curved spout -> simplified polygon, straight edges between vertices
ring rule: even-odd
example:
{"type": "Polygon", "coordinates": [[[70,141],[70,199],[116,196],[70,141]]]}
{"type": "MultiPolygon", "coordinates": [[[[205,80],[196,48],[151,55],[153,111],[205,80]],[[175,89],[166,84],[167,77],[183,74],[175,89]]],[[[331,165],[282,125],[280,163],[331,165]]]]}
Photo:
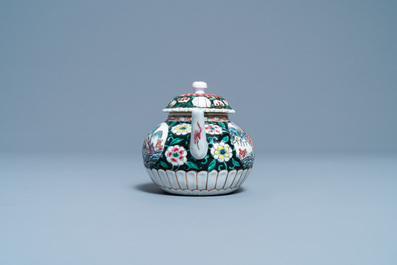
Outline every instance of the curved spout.
{"type": "Polygon", "coordinates": [[[192,111],[191,133],[190,144],[190,152],[193,157],[197,159],[202,159],[206,156],[208,149],[208,143],[206,137],[205,125],[204,118],[204,111],[199,109],[192,111]]]}

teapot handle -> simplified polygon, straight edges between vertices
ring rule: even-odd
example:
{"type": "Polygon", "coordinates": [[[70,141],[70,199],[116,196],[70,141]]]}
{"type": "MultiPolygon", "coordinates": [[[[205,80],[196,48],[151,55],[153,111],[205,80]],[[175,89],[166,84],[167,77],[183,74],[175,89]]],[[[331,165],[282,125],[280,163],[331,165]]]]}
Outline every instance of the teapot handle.
{"type": "Polygon", "coordinates": [[[203,159],[207,154],[208,150],[208,145],[205,128],[204,115],[204,111],[200,109],[196,109],[192,111],[192,113],[191,134],[190,143],[190,152],[193,157],[199,160],[199,159],[203,159]]]}

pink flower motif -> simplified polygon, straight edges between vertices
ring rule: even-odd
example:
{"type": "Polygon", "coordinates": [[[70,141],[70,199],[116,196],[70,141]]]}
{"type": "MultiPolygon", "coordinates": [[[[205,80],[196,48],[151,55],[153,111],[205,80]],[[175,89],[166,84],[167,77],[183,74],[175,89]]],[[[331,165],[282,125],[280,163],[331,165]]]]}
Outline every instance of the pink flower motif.
{"type": "Polygon", "coordinates": [[[222,134],[223,131],[221,127],[217,125],[213,124],[208,124],[204,127],[206,127],[206,132],[207,134],[216,135],[222,134]]]}
{"type": "Polygon", "coordinates": [[[247,153],[247,149],[240,149],[239,147],[239,152],[238,156],[242,159],[246,157],[247,153]]]}
{"type": "Polygon", "coordinates": [[[225,106],[225,103],[219,100],[214,100],[213,102],[215,106],[223,106],[221,107],[225,106]]]}
{"type": "Polygon", "coordinates": [[[168,162],[175,166],[180,166],[186,163],[187,160],[186,155],[187,157],[187,152],[185,148],[181,146],[177,145],[173,145],[175,146],[169,146],[166,151],[165,154],[166,158],[168,162]]]}
{"type": "Polygon", "coordinates": [[[180,98],[179,97],[178,102],[183,103],[185,103],[189,101],[191,99],[187,97],[182,97],[184,98],[180,98]]]}

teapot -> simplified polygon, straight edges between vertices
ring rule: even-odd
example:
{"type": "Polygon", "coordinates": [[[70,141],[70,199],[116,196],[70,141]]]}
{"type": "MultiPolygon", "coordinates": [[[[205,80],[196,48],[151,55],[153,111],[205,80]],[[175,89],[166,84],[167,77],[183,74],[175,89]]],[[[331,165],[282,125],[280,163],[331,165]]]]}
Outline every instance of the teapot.
{"type": "Polygon", "coordinates": [[[234,123],[230,121],[228,115],[235,112],[224,98],[216,95],[206,93],[207,83],[197,80],[193,85],[194,93],[181,94],[173,98],[163,111],[169,114],[167,119],[149,132],[144,141],[142,150],[143,162],[149,176],[154,183],[163,190],[169,193],[183,195],[217,195],[231,193],[238,189],[247,178],[253,166],[254,160],[254,145],[249,135],[234,123]]]}

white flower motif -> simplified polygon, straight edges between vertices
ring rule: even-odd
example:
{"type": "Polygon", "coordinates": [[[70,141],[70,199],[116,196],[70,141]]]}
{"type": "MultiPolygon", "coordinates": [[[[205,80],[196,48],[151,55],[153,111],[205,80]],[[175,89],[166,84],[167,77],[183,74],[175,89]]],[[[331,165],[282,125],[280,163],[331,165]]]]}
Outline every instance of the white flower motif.
{"type": "Polygon", "coordinates": [[[174,166],[180,166],[186,163],[187,159],[186,157],[187,153],[186,149],[184,147],[177,145],[173,145],[175,146],[169,146],[166,151],[165,154],[167,161],[174,166]]]}
{"type": "Polygon", "coordinates": [[[211,103],[211,102],[208,98],[200,96],[199,97],[195,97],[192,101],[193,105],[197,107],[210,107],[211,103]]]}
{"type": "Polygon", "coordinates": [[[175,126],[171,128],[172,133],[179,135],[185,135],[191,132],[191,125],[187,123],[182,123],[180,124],[175,126]]]}
{"type": "Polygon", "coordinates": [[[220,162],[226,162],[230,160],[230,157],[231,159],[233,155],[232,153],[232,149],[229,145],[222,141],[219,143],[214,143],[211,149],[211,152],[212,156],[220,162]]]}
{"type": "Polygon", "coordinates": [[[207,134],[216,135],[222,134],[223,131],[221,127],[217,125],[213,124],[208,124],[204,127],[206,128],[206,132],[207,134]]]}
{"type": "Polygon", "coordinates": [[[215,106],[223,106],[221,107],[225,106],[225,103],[219,100],[214,100],[213,102],[215,106]]]}
{"type": "Polygon", "coordinates": [[[175,105],[176,103],[176,101],[174,100],[169,103],[169,107],[171,107],[175,105]]]}

